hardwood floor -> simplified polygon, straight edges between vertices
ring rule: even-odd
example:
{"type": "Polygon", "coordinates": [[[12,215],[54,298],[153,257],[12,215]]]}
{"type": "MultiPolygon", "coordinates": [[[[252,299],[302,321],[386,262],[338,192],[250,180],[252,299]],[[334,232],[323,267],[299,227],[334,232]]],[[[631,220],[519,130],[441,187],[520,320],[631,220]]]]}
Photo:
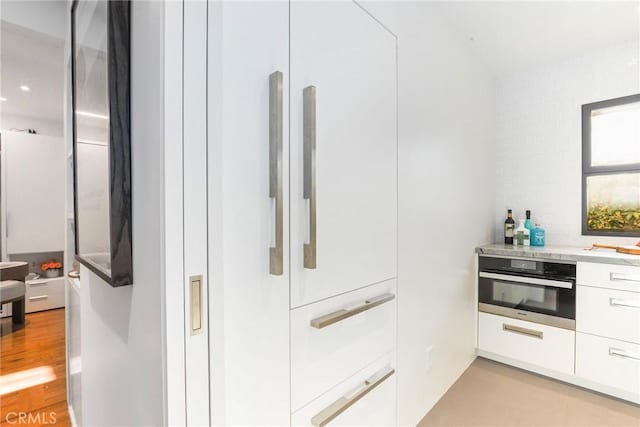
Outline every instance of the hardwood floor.
{"type": "Polygon", "coordinates": [[[56,309],[26,315],[26,326],[21,329],[12,330],[11,319],[1,319],[0,358],[0,425],[22,425],[37,426],[44,425],[69,426],[70,422],[66,399],[65,309],[56,309]]]}
{"type": "Polygon", "coordinates": [[[640,426],[640,406],[577,387],[545,377],[482,358],[477,358],[418,425],[422,427],[449,426],[453,427],[490,426],[528,427],[535,426],[555,427],[562,426],[582,427],[589,426],[600,426],[604,427],[623,426],[636,427],[640,426]]]}

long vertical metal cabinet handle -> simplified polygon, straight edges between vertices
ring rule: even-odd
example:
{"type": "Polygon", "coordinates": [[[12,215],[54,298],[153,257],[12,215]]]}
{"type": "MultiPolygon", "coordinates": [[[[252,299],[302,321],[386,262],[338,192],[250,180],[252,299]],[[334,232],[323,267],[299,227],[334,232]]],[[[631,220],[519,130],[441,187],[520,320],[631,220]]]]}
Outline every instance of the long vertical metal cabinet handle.
{"type": "Polygon", "coordinates": [[[316,198],[316,91],[316,86],[309,86],[303,89],[303,198],[309,201],[309,243],[304,243],[304,268],[311,269],[315,269],[317,256],[316,225],[317,227],[316,218],[317,211],[316,198]]]}
{"type": "Polygon", "coordinates": [[[395,369],[388,366],[381,371],[364,381],[364,386],[354,394],[350,396],[343,396],[312,417],[311,422],[312,426],[321,427],[325,426],[361,399],[395,373],[395,369]]]}
{"type": "Polygon", "coordinates": [[[283,275],[283,73],[279,71],[275,71],[269,77],[269,198],[275,198],[275,247],[270,247],[270,274],[275,275],[283,275]]]}

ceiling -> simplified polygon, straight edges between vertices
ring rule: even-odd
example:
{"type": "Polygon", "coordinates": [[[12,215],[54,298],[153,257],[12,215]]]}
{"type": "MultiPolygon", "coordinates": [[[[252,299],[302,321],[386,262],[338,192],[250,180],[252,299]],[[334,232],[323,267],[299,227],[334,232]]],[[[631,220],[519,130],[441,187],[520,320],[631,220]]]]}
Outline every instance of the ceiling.
{"type": "Polygon", "coordinates": [[[468,1],[464,2],[444,1],[438,4],[449,23],[465,38],[476,53],[495,74],[504,74],[546,63],[580,55],[600,48],[640,40],[640,1],[468,1]]]}
{"type": "MultiPolygon", "coordinates": [[[[640,39],[640,1],[465,1],[467,2],[445,1],[437,3],[445,18],[494,73],[502,74],[577,55],[600,48],[640,39]]],[[[7,101],[0,101],[0,112],[58,121],[63,121],[64,43],[62,38],[65,33],[68,2],[60,1],[32,2],[3,1],[0,25],[0,95],[7,101]],[[31,92],[20,91],[20,85],[29,85],[31,92]]]]}
{"type": "Polygon", "coordinates": [[[60,39],[23,27],[2,21],[0,29],[0,95],[7,100],[1,102],[0,108],[3,114],[12,114],[62,122],[63,118],[64,92],[64,41],[60,39]],[[20,89],[21,84],[29,87],[31,91],[25,92],[20,89]]]}
{"type": "MultiPolygon", "coordinates": [[[[33,123],[32,128],[38,128],[35,119],[63,123],[65,68],[65,38],[68,27],[69,3],[65,0],[31,1],[2,1],[0,27],[0,96],[6,100],[0,100],[0,112],[3,116],[12,115],[24,117],[21,123],[33,123]],[[26,92],[20,89],[23,84],[31,89],[26,92]]],[[[104,43],[106,28],[105,20],[95,4],[77,8],[82,11],[84,27],[78,29],[78,37],[83,48],[77,67],[79,85],[78,108],[99,115],[106,115],[106,107],[98,101],[103,98],[106,91],[106,70],[105,57],[93,48],[104,43]],[[90,76],[88,82],[83,79],[90,76]]],[[[92,135],[88,139],[103,139],[106,122],[103,118],[79,116],[78,127],[79,136],[86,134],[92,135]]]]}

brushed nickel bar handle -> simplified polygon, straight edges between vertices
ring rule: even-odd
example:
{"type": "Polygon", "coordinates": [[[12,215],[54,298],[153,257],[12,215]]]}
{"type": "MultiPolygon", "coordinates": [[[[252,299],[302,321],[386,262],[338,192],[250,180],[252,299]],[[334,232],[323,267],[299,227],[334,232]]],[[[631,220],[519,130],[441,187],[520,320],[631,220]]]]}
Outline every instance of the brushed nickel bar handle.
{"type": "Polygon", "coordinates": [[[395,369],[388,366],[383,369],[383,370],[364,381],[363,387],[354,394],[350,396],[344,396],[335,401],[311,418],[311,424],[317,427],[321,427],[325,426],[348,409],[395,373],[395,369]]]}
{"type": "Polygon", "coordinates": [[[572,282],[545,279],[516,276],[501,274],[485,272],[480,272],[479,275],[481,278],[485,278],[498,280],[502,280],[520,283],[528,284],[532,284],[544,286],[549,286],[570,289],[574,288],[572,282]]]}
{"type": "Polygon", "coordinates": [[[313,328],[320,329],[341,321],[378,306],[395,299],[395,294],[385,293],[385,294],[365,300],[364,303],[356,307],[349,309],[342,309],[311,320],[310,324],[313,328]]]}
{"type": "Polygon", "coordinates": [[[38,295],[40,296],[29,297],[29,300],[32,301],[47,299],[48,297],[48,295],[38,295]]]}
{"type": "Polygon", "coordinates": [[[30,286],[34,286],[45,285],[49,282],[46,280],[39,280],[35,281],[29,281],[27,284],[30,286]]]}
{"type": "Polygon", "coordinates": [[[304,243],[304,268],[313,269],[317,268],[317,248],[316,233],[317,229],[316,170],[316,135],[317,131],[316,90],[316,86],[309,86],[303,89],[303,198],[309,201],[309,243],[304,243]]]}
{"type": "Polygon", "coordinates": [[[634,360],[640,361],[640,354],[632,353],[628,352],[624,350],[610,347],[609,350],[609,355],[621,357],[634,360]]]}
{"type": "Polygon", "coordinates": [[[283,234],[284,230],[283,223],[283,114],[283,73],[279,71],[275,71],[269,77],[269,197],[275,199],[275,247],[269,247],[270,259],[270,275],[283,275],[283,234]]]}
{"type": "Polygon", "coordinates": [[[609,298],[609,302],[611,306],[619,307],[623,307],[640,309],[640,302],[634,301],[630,301],[613,298],[609,298]]]}
{"type": "Polygon", "coordinates": [[[506,324],[503,323],[503,331],[506,331],[519,334],[528,336],[540,339],[543,339],[543,332],[514,325],[506,324]]]}
{"type": "Polygon", "coordinates": [[[610,280],[613,281],[622,281],[629,282],[640,283],[640,275],[629,275],[611,272],[610,275],[610,280]]]}

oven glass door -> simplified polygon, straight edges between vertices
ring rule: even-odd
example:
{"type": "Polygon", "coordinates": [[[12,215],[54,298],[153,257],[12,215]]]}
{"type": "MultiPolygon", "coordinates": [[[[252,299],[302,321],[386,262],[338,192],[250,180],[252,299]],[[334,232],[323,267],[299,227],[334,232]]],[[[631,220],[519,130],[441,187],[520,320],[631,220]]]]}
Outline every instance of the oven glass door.
{"type": "Polygon", "coordinates": [[[507,281],[498,279],[480,278],[479,283],[479,302],[487,304],[510,308],[517,310],[526,311],[571,319],[575,319],[575,285],[570,288],[565,288],[507,281]]]}

